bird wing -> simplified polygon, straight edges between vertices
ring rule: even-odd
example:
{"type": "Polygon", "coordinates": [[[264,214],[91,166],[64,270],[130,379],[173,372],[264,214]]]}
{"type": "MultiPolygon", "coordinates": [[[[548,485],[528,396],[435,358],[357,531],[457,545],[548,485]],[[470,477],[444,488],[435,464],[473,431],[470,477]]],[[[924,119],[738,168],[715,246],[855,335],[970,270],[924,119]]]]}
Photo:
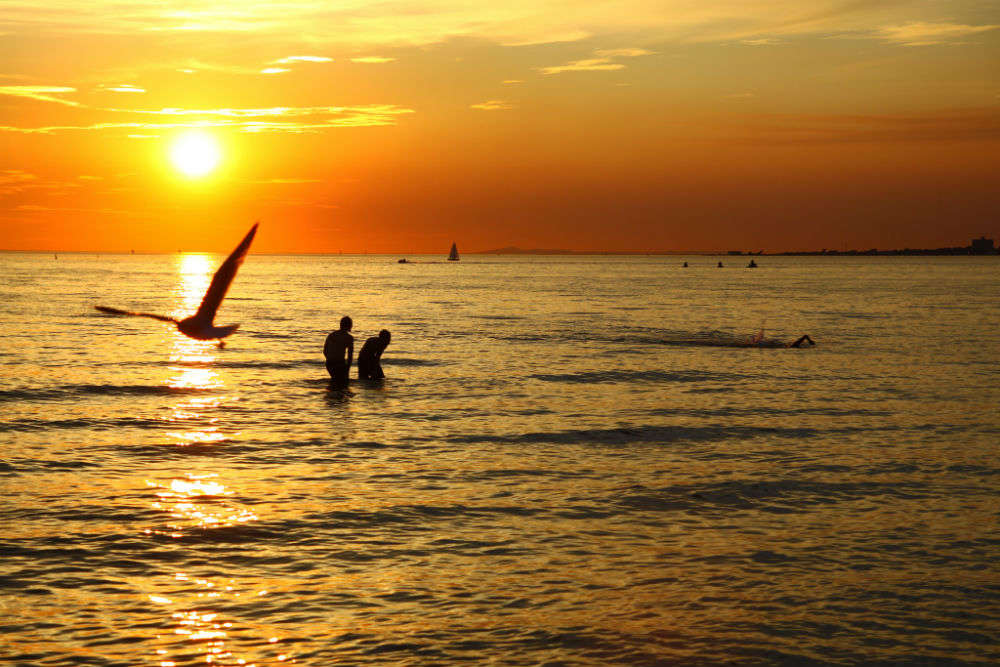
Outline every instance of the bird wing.
{"type": "Polygon", "coordinates": [[[96,310],[109,314],[131,316],[135,316],[146,317],[176,324],[179,321],[174,318],[157,314],[138,312],[127,311],[119,309],[103,306],[95,306],[96,310]]]}
{"type": "Polygon", "coordinates": [[[215,273],[197,312],[193,318],[206,325],[211,323],[233,280],[248,251],[257,229],[259,223],[255,223],[248,233],[215,273]]]}

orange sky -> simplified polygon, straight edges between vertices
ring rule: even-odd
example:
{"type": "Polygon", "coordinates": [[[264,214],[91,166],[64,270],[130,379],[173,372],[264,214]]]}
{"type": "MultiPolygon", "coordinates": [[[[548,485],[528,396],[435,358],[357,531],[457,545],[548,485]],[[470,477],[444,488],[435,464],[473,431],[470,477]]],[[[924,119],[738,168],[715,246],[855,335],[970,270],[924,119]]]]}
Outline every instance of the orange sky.
{"type": "Polygon", "coordinates": [[[453,240],[466,252],[509,246],[622,251],[852,249],[964,245],[981,234],[1000,237],[1000,13],[975,0],[945,2],[850,0],[701,1],[677,0],[458,2],[337,2],[299,0],[294,3],[27,1],[0,10],[0,249],[129,251],[227,250],[257,218],[262,221],[255,252],[444,252],[453,240]],[[221,148],[221,164],[204,177],[184,176],[169,161],[171,142],[194,126],[213,134],[221,148]]]}

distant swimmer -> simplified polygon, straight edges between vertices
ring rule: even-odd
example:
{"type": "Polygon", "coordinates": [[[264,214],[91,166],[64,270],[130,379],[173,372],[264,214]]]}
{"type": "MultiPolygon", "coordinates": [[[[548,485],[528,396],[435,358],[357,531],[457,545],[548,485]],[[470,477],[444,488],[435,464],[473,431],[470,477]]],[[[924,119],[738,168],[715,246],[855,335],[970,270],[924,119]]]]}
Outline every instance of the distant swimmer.
{"type": "Polygon", "coordinates": [[[684,268],[688,268],[688,263],[689,262],[685,261],[682,266],[684,268]]]}
{"type": "Polygon", "coordinates": [[[815,342],[811,339],[809,335],[803,335],[798,339],[794,342],[789,344],[788,347],[797,348],[801,347],[804,343],[808,343],[809,346],[814,346],[815,342]]]}
{"type": "Polygon", "coordinates": [[[723,264],[720,260],[717,265],[718,268],[723,268],[723,264]]]}
{"type": "Polygon", "coordinates": [[[756,262],[752,259],[751,260],[749,263],[747,268],[757,268],[757,266],[756,262]]]}
{"type": "Polygon", "coordinates": [[[802,336],[793,342],[784,344],[773,340],[766,340],[763,327],[759,332],[751,336],[747,344],[752,347],[785,348],[801,348],[805,343],[809,346],[815,346],[815,343],[808,334],[802,336]]]}
{"type": "Polygon", "coordinates": [[[358,360],[358,379],[383,380],[385,376],[380,364],[381,356],[390,343],[392,334],[387,330],[383,329],[377,337],[371,337],[366,340],[359,353],[358,360]]]}
{"type": "Polygon", "coordinates": [[[324,354],[326,361],[326,367],[331,378],[331,384],[341,388],[348,386],[349,376],[349,371],[353,358],[353,336],[349,333],[353,327],[352,319],[348,316],[341,317],[339,330],[331,332],[326,339],[324,346],[324,354]]]}

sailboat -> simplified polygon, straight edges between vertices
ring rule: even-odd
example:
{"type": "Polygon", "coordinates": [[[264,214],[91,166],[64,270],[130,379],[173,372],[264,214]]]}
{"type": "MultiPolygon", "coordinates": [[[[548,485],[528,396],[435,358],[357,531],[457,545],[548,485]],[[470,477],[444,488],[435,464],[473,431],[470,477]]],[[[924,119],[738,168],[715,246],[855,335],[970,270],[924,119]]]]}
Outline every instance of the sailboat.
{"type": "Polygon", "coordinates": [[[459,261],[459,256],[456,243],[453,242],[447,259],[450,261],[459,261]]]}

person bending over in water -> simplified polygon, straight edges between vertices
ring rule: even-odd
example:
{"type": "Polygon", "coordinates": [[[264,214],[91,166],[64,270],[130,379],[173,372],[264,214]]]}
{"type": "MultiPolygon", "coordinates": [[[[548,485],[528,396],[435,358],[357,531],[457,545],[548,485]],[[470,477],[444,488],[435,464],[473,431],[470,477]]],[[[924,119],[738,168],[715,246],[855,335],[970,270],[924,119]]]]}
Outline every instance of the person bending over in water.
{"type": "Polygon", "coordinates": [[[385,376],[380,364],[382,354],[391,341],[391,333],[383,328],[377,337],[371,337],[366,340],[361,349],[358,358],[358,379],[382,380],[385,376]]]}
{"type": "Polygon", "coordinates": [[[353,337],[350,333],[353,324],[350,317],[344,315],[340,322],[340,329],[329,334],[324,345],[324,355],[326,359],[326,367],[331,378],[332,383],[339,387],[346,387],[349,379],[349,370],[353,357],[353,337]]]}

